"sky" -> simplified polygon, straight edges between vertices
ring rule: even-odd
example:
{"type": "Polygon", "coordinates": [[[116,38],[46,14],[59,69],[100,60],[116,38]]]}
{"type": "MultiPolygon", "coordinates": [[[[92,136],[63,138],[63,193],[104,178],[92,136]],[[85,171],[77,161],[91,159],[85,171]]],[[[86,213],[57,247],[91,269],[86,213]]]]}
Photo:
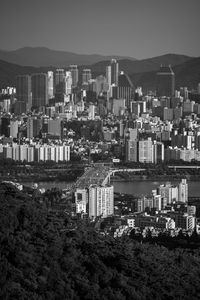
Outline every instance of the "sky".
{"type": "Polygon", "coordinates": [[[81,54],[88,54],[117,55],[134,57],[138,59],[148,58],[169,53],[183,54],[196,57],[200,55],[200,39],[199,35],[200,21],[200,0],[1,0],[0,13],[0,49],[7,50],[14,50],[25,46],[36,47],[38,46],[47,47],[51,49],[69,51],[81,54]]]}

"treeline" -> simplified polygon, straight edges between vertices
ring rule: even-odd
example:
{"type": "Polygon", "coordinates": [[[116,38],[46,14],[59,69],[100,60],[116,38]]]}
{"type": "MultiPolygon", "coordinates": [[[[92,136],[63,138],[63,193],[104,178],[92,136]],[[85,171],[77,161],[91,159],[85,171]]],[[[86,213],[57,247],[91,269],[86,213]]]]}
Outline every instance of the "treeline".
{"type": "Polygon", "coordinates": [[[200,249],[182,249],[178,248],[170,250],[162,246],[139,242],[127,237],[117,239],[107,236],[101,236],[95,230],[94,226],[86,223],[82,220],[74,220],[63,212],[48,209],[45,205],[38,202],[30,197],[23,197],[21,192],[1,186],[0,202],[0,299],[11,299],[15,300],[32,299],[75,299],[79,300],[86,299],[111,299],[115,300],[138,299],[200,299],[200,293],[199,279],[200,275],[200,249]]]}

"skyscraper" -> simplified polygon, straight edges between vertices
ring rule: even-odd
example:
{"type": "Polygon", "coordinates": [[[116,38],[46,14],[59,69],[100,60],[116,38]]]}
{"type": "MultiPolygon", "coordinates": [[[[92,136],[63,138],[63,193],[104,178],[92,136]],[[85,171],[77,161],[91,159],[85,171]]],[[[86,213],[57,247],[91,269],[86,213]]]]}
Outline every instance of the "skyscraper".
{"type": "Polygon", "coordinates": [[[106,81],[110,88],[111,84],[111,66],[106,66],[106,81]]]}
{"type": "Polygon", "coordinates": [[[67,71],[65,74],[65,91],[66,95],[67,95],[71,94],[72,90],[72,75],[70,71],[67,71]]]}
{"type": "Polygon", "coordinates": [[[112,93],[113,98],[122,98],[126,99],[126,105],[129,109],[130,107],[130,100],[133,99],[134,90],[134,86],[129,76],[123,72],[120,72],[120,74],[118,78],[118,86],[113,86],[113,95],[112,93]]]}
{"type": "Polygon", "coordinates": [[[72,75],[72,86],[73,88],[77,87],[78,81],[78,70],[77,65],[70,65],[70,71],[72,75]]]}
{"type": "Polygon", "coordinates": [[[72,83],[72,79],[71,72],[67,71],[66,73],[64,70],[65,69],[57,69],[55,73],[55,82],[54,87],[55,85],[55,97],[57,102],[65,102],[65,98],[70,94],[71,94],[72,83]]]}
{"type": "Polygon", "coordinates": [[[116,59],[112,59],[111,62],[111,84],[113,84],[117,86],[118,84],[119,69],[119,65],[116,59]]]}
{"type": "Polygon", "coordinates": [[[187,181],[186,179],[182,179],[182,180],[179,184],[178,188],[179,192],[179,201],[182,202],[186,202],[184,203],[188,202],[188,186],[187,181]]]}
{"type": "Polygon", "coordinates": [[[89,80],[93,79],[92,78],[91,71],[91,69],[83,69],[82,74],[82,85],[87,85],[89,80]]]}
{"type": "Polygon", "coordinates": [[[54,75],[52,71],[48,71],[47,73],[48,81],[48,100],[53,98],[54,96],[54,75]]]}
{"type": "Polygon", "coordinates": [[[164,66],[161,65],[159,70],[156,74],[156,85],[157,95],[159,96],[163,96],[170,97],[174,96],[175,92],[175,75],[170,65],[168,67],[164,66]]]}
{"type": "Polygon", "coordinates": [[[35,107],[39,108],[48,104],[48,79],[47,74],[43,73],[39,73],[37,74],[33,74],[31,77],[32,95],[32,106],[35,107]]]}
{"type": "Polygon", "coordinates": [[[26,112],[27,109],[31,109],[32,104],[31,97],[31,77],[28,75],[20,75],[16,77],[16,86],[17,102],[21,103],[20,104],[19,106],[20,108],[20,113],[26,112]]]}

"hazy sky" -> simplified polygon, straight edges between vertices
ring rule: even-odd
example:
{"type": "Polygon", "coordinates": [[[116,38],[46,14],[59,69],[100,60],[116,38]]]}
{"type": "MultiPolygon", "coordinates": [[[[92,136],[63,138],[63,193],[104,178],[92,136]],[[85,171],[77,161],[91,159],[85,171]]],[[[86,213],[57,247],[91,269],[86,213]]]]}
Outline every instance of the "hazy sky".
{"type": "Polygon", "coordinates": [[[1,38],[0,49],[11,50],[26,46],[44,46],[52,49],[70,51],[83,54],[91,54],[95,53],[109,55],[114,55],[131,56],[138,59],[151,57],[168,53],[173,53],[184,54],[192,56],[200,56],[200,0],[0,0],[0,36],[1,38]]]}

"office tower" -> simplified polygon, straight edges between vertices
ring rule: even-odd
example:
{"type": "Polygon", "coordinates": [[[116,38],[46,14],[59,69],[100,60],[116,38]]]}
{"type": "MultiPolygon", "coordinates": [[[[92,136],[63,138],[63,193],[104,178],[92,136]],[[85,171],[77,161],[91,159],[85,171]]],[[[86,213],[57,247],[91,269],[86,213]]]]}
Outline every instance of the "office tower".
{"type": "Polygon", "coordinates": [[[111,84],[111,66],[106,66],[106,81],[110,88],[111,84]]]}
{"type": "Polygon", "coordinates": [[[178,188],[179,192],[179,200],[180,202],[184,202],[184,203],[188,202],[188,186],[187,181],[186,179],[182,179],[182,180],[179,184],[178,188]]]}
{"type": "Polygon", "coordinates": [[[112,59],[111,62],[110,67],[111,65],[111,84],[113,84],[117,86],[118,84],[119,69],[119,65],[116,59],[112,59]]]}
{"type": "Polygon", "coordinates": [[[146,139],[148,140],[140,140],[139,143],[139,162],[144,163],[152,163],[153,156],[152,153],[152,142],[151,138],[146,139]]]}
{"type": "Polygon", "coordinates": [[[27,109],[30,110],[32,105],[31,92],[31,76],[27,75],[20,75],[16,77],[16,90],[17,102],[19,102],[20,103],[19,108],[19,114],[21,113],[25,113],[27,109]]]}
{"type": "Polygon", "coordinates": [[[67,101],[67,97],[71,94],[72,84],[72,76],[70,71],[65,72],[64,69],[57,69],[55,73],[55,85],[54,83],[55,89],[55,97],[57,102],[65,102],[67,101]]]}
{"type": "Polygon", "coordinates": [[[37,74],[33,74],[31,77],[32,95],[32,106],[36,108],[40,108],[48,104],[48,78],[47,74],[43,73],[39,73],[37,74]]]}
{"type": "Polygon", "coordinates": [[[64,69],[56,69],[54,78],[54,82],[55,96],[57,102],[64,102],[65,93],[66,93],[65,77],[65,73],[64,69]]]}
{"type": "Polygon", "coordinates": [[[92,79],[91,69],[83,69],[82,74],[82,85],[88,85],[88,81],[92,79]]]}
{"type": "Polygon", "coordinates": [[[71,94],[72,92],[72,75],[70,71],[66,71],[68,72],[65,72],[65,92],[67,96],[71,94]]]}
{"type": "Polygon", "coordinates": [[[72,88],[78,87],[77,86],[78,82],[78,70],[77,65],[70,65],[70,70],[72,77],[72,88]]]}
{"type": "Polygon", "coordinates": [[[123,72],[120,72],[120,74],[118,78],[118,86],[113,86],[112,89],[112,94],[113,98],[118,98],[116,99],[122,98],[126,99],[126,104],[127,108],[130,108],[130,100],[133,99],[134,90],[134,86],[129,76],[123,72]]]}
{"type": "Polygon", "coordinates": [[[161,65],[159,70],[156,74],[156,85],[157,95],[159,96],[163,96],[170,97],[174,96],[175,92],[175,75],[170,65],[168,67],[164,66],[161,65]]]}
{"type": "Polygon", "coordinates": [[[48,81],[48,100],[53,98],[54,96],[54,75],[52,71],[48,71],[47,73],[48,81]]]}

